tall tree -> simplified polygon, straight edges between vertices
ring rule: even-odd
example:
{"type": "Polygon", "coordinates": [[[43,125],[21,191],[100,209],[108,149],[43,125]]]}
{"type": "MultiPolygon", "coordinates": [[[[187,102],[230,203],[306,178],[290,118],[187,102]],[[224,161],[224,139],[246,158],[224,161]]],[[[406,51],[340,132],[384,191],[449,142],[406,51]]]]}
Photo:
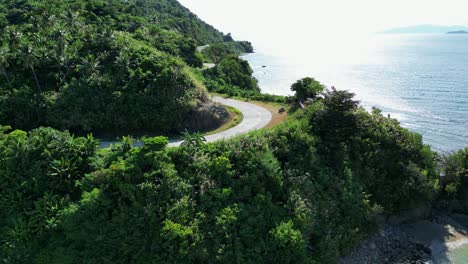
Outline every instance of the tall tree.
{"type": "Polygon", "coordinates": [[[0,70],[1,72],[5,77],[7,81],[9,87],[11,88],[11,82],[6,69],[9,65],[8,58],[8,50],[2,48],[1,50],[0,48],[0,70]]]}
{"type": "Polygon", "coordinates": [[[294,91],[296,94],[296,98],[298,99],[313,98],[313,99],[319,95],[324,89],[324,85],[312,78],[308,77],[299,80],[291,86],[291,91],[294,91]]]}
{"type": "Polygon", "coordinates": [[[32,73],[39,92],[42,92],[42,89],[39,83],[35,69],[36,64],[37,66],[38,60],[35,54],[34,53],[33,48],[30,46],[29,45],[27,49],[22,55],[22,60],[24,68],[29,69],[30,69],[32,73]]]}

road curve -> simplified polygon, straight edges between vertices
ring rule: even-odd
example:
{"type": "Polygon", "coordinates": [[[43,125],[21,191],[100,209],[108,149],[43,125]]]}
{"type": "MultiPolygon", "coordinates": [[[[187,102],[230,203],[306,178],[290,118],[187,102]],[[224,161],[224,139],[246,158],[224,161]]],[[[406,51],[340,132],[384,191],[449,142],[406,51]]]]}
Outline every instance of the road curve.
{"type": "MultiPolygon", "coordinates": [[[[216,96],[213,96],[212,101],[225,105],[233,107],[239,110],[243,115],[243,120],[236,126],[219,133],[206,136],[205,139],[209,142],[213,142],[222,140],[226,139],[247,133],[254,130],[260,129],[266,126],[272,119],[272,115],[270,111],[264,108],[251,103],[246,102],[233,99],[229,99],[216,96]]],[[[99,146],[100,148],[104,148],[108,147],[112,144],[120,143],[117,141],[102,141],[99,146]]],[[[169,147],[175,147],[180,146],[183,140],[170,140],[169,147]]],[[[138,146],[141,145],[141,142],[138,142],[134,145],[138,146]]]]}

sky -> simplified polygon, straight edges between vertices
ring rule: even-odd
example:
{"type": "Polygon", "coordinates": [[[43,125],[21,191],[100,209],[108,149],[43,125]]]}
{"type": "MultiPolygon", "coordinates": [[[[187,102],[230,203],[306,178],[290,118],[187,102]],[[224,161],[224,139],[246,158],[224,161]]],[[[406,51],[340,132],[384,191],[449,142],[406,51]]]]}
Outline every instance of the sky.
{"type": "Polygon", "coordinates": [[[342,37],[351,37],[361,34],[367,34],[397,27],[421,24],[452,25],[468,25],[468,0],[462,0],[312,0],[178,0],[204,20],[225,33],[231,32],[236,39],[243,39],[250,40],[258,45],[287,38],[306,39],[311,42],[310,35],[319,36],[323,38],[332,38],[338,34],[342,37]]]}

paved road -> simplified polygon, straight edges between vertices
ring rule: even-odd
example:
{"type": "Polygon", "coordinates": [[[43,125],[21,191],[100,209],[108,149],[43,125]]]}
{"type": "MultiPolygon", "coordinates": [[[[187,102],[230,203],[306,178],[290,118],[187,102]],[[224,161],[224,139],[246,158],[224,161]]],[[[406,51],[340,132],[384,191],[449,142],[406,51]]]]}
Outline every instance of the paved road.
{"type": "Polygon", "coordinates": [[[209,47],[209,45],[205,45],[203,46],[199,46],[196,48],[198,52],[202,52],[205,48],[209,47]]]}
{"type": "MultiPolygon", "coordinates": [[[[272,115],[270,111],[264,108],[251,103],[241,101],[232,99],[228,99],[220,97],[215,96],[211,99],[215,102],[225,105],[233,107],[241,111],[243,115],[243,119],[241,123],[234,127],[219,133],[206,136],[207,142],[213,142],[226,139],[247,133],[254,130],[260,129],[266,126],[272,119],[272,115]]],[[[100,143],[100,148],[104,148],[108,147],[112,144],[119,143],[116,141],[104,141],[100,143]]],[[[169,147],[175,147],[180,146],[183,140],[170,140],[169,147]]],[[[135,144],[137,146],[141,145],[141,141],[135,144]]]]}
{"type": "Polygon", "coordinates": [[[203,63],[203,69],[210,69],[215,67],[217,65],[213,63],[203,63]]]}

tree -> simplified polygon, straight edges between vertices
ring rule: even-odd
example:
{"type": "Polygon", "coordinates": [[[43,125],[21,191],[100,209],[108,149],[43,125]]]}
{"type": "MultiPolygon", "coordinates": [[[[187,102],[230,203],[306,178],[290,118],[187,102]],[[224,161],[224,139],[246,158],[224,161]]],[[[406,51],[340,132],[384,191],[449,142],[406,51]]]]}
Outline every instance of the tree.
{"type": "Polygon", "coordinates": [[[223,36],[223,40],[226,42],[234,41],[232,37],[231,33],[229,33],[223,36]]]}
{"type": "Polygon", "coordinates": [[[271,239],[271,248],[272,252],[270,253],[271,261],[278,263],[302,263],[306,255],[306,243],[300,231],[295,229],[293,225],[292,221],[280,223],[277,227],[270,231],[271,239]]]}
{"type": "Polygon", "coordinates": [[[27,50],[23,52],[22,59],[24,68],[29,69],[30,69],[32,73],[39,92],[42,92],[42,89],[40,85],[36,74],[35,67],[38,62],[39,62],[35,55],[32,47],[30,46],[28,46],[27,50]]]}
{"type": "Polygon", "coordinates": [[[215,44],[213,44],[203,50],[207,57],[212,59],[213,63],[217,64],[221,62],[221,60],[227,56],[229,54],[223,45],[219,43],[215,44]]]}
{"type": "Polygon", "coordinates": [[[442,156],[442,170],[445,174],[443,178],[441,183],[443,188],[441,193],[442,199],[450,200],[450,205],[460,212],[466,213],[466,210],[468,210],[468,206],[466,202],[468,197],[468,148],[465,148],[449,155],[442,156]]]}
{"type": "Polygon", "coordinates": [[[314,131],[323,139],[329,142],[337,143],[347,141],[351,136],[357,132],[357,123],[354,111],[358,108],[359,101],[353,100],[354,94],[347,91],[333,89],[326,92],[322,101],[323,105],[323,109],[314,114],[314,131]]]}
{"type": "Polygon", "coordinates": [[[78,66],[78,69],[82,71],[85,75],[90,77],[94,80],[96,81],[99,79],[100,75],[100,70],[102,67],[99,58],[95,58],[92,54],[88,54],[83,60],[82,58],[82,64],[78,66]]]}
{"type": "Polygon", "coordinates": [[[319,82],[312,78],[307,77],[300,80],[299,80],[291,86],[291,90],[294,92],[297,99],[302,100],[300,99],[310,98],[314,99],[323,91],[325,87],[319,82]]]}
{"type": "Polygon", "coordinates": [[[235,55],[229,55],[222,59],[217,66],[211,69],[206,70],[204,73],[207,78],[215,80],[221,83],[224,83],[238,88],[238,89],[255,92],[260,92],[257,81],[253,76],[253,71],[247,61],[244,60],[235,55]]]}
{"type": "Polygon", "coordinates": [[[0,51],[0,70],[1,72],[5,77],[7,81],[9,87],[11,87],[11,82],[6,69],[9,65],[8,58],[8,50],[1,48],[0,51]]]}
{"type": "Polygon", "coordinates": [[[206,140],[205,138],[200,132],[190,133],[186,130],[183,134],[183,138],[184,140],[182,144],[180,145],[190,148],[200,149],[206,142],[206,140]]]}

